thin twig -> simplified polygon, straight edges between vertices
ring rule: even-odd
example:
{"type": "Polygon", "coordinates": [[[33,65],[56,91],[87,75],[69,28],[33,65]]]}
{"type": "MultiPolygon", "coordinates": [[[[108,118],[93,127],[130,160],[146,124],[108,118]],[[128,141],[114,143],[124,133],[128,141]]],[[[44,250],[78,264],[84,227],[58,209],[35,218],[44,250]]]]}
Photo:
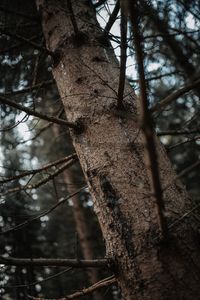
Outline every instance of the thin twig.
{"type": "Polygon", "coordinates": [[[200,165],[200,160],[197,160],[197,161],[188,167],[183,170],[176,176],[175,177],[175,178],[165,186],[163,187],[163,191],[166,191],[174,182],[187,174],[194,169],[200,165]]]}
{"type": "Polygon", "coordinates": [[[159,112],[165,108],[169,105],[174,101],[176,100],[181,96],[193,89],[199,86],[200,86],[200,79],[197,80],[185,86],[174,92],[162,100],[151,108],[150,110],[152,113],[157,112],[159,112]]]}
{"type": "Polygon", "coordinates": [[[156,136],[160,136],[173,135],[171,136],[178,135],[185,135],[196,134],[200,133],[200,128],[195,128],[197,129],[180,130],[176,130],[162,131],[155,133],[158,135],[156,136]]]}
{"type": "Polygon", "coordinates": [[[167,153],[168,152],[175,149],[176,148],[180,146],[194,141],[199,140],[200,140],[200,136],[196,136],[192,138],[188,138],[188,139],[177,143],[171,146],[167,147],[166,151],[167,149],[167,153]]]}
{"type": "Polygon", "coordinates": [[[44,216],[45,216],[53,211],[59,206],[62,204],[63,204],[68,200],[76,195],[85,189],[87,186],[82,187],[82,188],[66,197],[67,198],[62,199],[48,209],[44,211],[38,215],[31,218],[17,225],[6,230],[1,231],[0,234],[6,234],[20,229],[28,225],[32,222],[39,219],[44,216]]]}
{"type": "Polygon", "coordinates": [[[1,184],[12,181],[18,179],[19,179],[26,176],[38,173],[42,171],[47,170],[47,169],[62,163],[65,162],[66,162],[77,157],[78,156],[74,153],[66,157],[64,157],[53,162],[47,164],[37,169],[31,170],[26,171],[21,174],[0,180],[0,184],[1,184]]]}
{"type": "Polygon", "coordinates": [[[34,42],[21,36],[17,34],[15,34],[1,28],[0,29],[0,33],[14,38],[15,39],[19,40],[26,43],[27,44],[38,50],[45,52],[46,54],[51,56],[54,57],[54,53],[53,52],[48,50],[47,48],[43,47],[42,47],[34,42]]]}
{"type": "Polygon", "coordinates": [[[127,53],[126,55],[127,47],[127,18],[124,12],[123,8],[123,4],[121,4],[121,22],[120,27],[121,39],[120,50],[121,48],[120,63],[120,73],[119,78],[118,97],[118,103],[117,105],[119,110],[123,110],[123,101],[125,82],[126,71],[126,67],[127,53]]]}
{"type": "Polygon", "coordinates": [[[4,289],[19,288],[25,288],[37,285],[38,284],[40,284],[45,283],[45,282],[55,278],[64,274],[68,272],[74,268],[70,267],[62,271],[58,272],[57,273],[52,275],[45,278],[44,279],[29,283],[25,284],[12,285],[8,286],[3,286],[4,289]]]}
{"type": "Polygon", "coordinates": [[[94,7],[97,8],[105,3],[107,0],[99,0],[98,2],[94,4],[94,7]]]}
{"type": "Polygon", "coordinates": [[[69,11],[71,22],[72,23],[75,35],[78,35],[79,33],[78,25],[77,24],[73,9],[72,5],[71,0],[67,0],[67,6],[69,11]]]}
{"type": "MultiPolygon", "coordinates": [[[[33,184],[28,184],[21,186],[17,186],[19,187],[12,188],[2,193],[0,193],[1,196],[8,195],[6,194],[14,193],[19,191],[26,190],[36,189],[42,185],[46,184],[48,182],[57,176],[72,165],[78,160],[77,156],[76,156],[71,159],[71,160],[66,162],[54,172],[50,174],[44,178],[33,184]]],[[[36,174],[37,172],[36,173],[32,173],[32,175],[36,174]]]]}
{"type": "Polygon", "coordinates": [[[4,96],[5,97],[9,96],[13,96],[26,93],[31,92],[36,89],[39,89],[45,87],[54,83],[54,80],[47,80],[49,81],[45,81],[38,84],[32,85],[34,86],[26,87],[23,89],[15,91],[11,91],[4,93],[0,93],[0,96],[4,96]]]}

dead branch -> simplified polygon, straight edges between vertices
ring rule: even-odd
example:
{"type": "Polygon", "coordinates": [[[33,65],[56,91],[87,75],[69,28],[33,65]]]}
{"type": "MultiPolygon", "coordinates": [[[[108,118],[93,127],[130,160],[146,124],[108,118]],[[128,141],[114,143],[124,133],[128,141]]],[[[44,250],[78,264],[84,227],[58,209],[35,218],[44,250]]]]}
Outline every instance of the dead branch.
{"type": "Polygon", "coordinates": [[[162,100],[151,108],[150,110],[152,113],[157,112],[159,112],[165,108],[169,105],[174,101],[176,100],[181,96],[193,89],[199,86],[200,86],[200,79],[197,80],[185,86],[174,92],[162,100]]]}
{"type": "Polygon", "coordinates": [[[161,232],[163,239],[167,234],[167,227],[166,222],[164,216],[164,204],[162,194],[162,189],[160,181],[159,170],[157,160],[157,155],[155,143],[154,139],[155,139],[153,124],[152,120],[151,115],[148,108],[148,102],[146,88],[145,74],[144,70],[143,61],[143,55],[141,38],[139,26],[139,17],[138,10],[137,1],[129,1],[130,5],[129,8],[131,20],[135,46],[136,56],[138,66],[139,80],[140,92],[141,106],[140,104],[141,110],[140,117],[141,127],[144,134],[145,147],[146,155],[146,165],[149,170],[150,174],[150,182],[153,193],[156,200],[158,214],[161,232]]]}
{"type": "Polygon", "coordinates": [[[121,42],[120,47],[121,51],[120,60],[120,73],[119,77],[118,96],[118,103],[117,105],[119,110],[123,110],[123,101],[125,82],[126,71],[126,67],[127,53],[126,55],[127,47],[127,18],[125,14],[122,2],[121,0],[121,21],[120,28],[121,42]]]}
{"type": "Polygon", "coordinates": [[[200,128],[196,128],[196,129],[178,130],[173,130],[165,131],[157,132],[157,135],[160,136],[173,135],[171,136],[178,135],[185,135],[196,134],[200,133],[200,128]]]}
{"type": "Polygon", "coordinates": [[[41,46],[34,42],[28,39],[27,39],[24,37],[15,33],[10,32],[4,29],[0,28],[0,33],[11,37],[15,39],[23,42],[29,45],[30,46],[31,46],[35,49],[42,51],[48,55],[51,55],[49,56],[54,57],[54,53],[53,53],[46,48],[41,46]]]}
{"type": "Polygon", "coordinates": [[[116,278],[114,276],[110,276],[110,277],[104,279],[87,288],[81,290],[69,295],[58,299],[55,299],[39,298],[28,295],[29,298],[35,300],[63,300],[76,299],[92,293],[96,290],[100,289],[101,288],[106,287],[113,284],[117,282],[116,278]]]}
{"type": "Polygon", "coordinates": [[[117,0],[115,7],[113,10],[112,14],[111,14],[107,23],[104,29],[104,30],[105,35],[109,35],[108,34],[111,29],[113,25],[116,20],[117,16],[119,12],[120,6],[120,2],[121,1],[117,0]]]}
{"type": "Polygon", "coordinates": [[[77,268],[95,268],[106,267],[108,264],[108,260],[106,259],[83,260],[71,259],[63,259],[55,258],[57,259],[51,258],[25,258],[5,257],[0,256],[0,264],[14,266],[61,266],[77,268]]]}
{"type": "Polygon", "coordinates": [[[42,185],[46,184],[46,183],[54,178],[64,171],[65,169],[70,167],[72,165],[78,160],[77,156],[75,156],[69,161],[68,161],[60,167],[54,172],[34,184],[27,184],[23,186],[19,186],[8,190],[2,193],[0,193],[1,196],[8,195],[6,194],[14,193],[19,191],[26,190],[35,189],[41,186],[42,185]]]}
{"type": "Polygon", "coordinates": [[[68,127],[75,129],[77,129],[79,128],[78,124],[70,122],[67,121],[59,118],[57,118],[53,116],[48,116],[38,112],[32,110],[28,108],[10,100],[2,96],[0,96],[0,103],[3,103],[10,106],[25,112],[29,115],[35,116],[35,117],[58,124],[67,126],[68,127]]]}
{"type": "Polygon", "coordinates": [[[74,153],[75,154],[70,155],[66,157],[64,157],[53,162],[47,164],[37,169],[31,170],[26,171],[18,175],[14,176],[1,180],[0,179],[0,184],[1,184],[12,181],[18,179],[19,179],[26,176],[36,174],[42,171],[47,170],[47,169],[62,163],[65,162],[70,161],[68,160],[74,159],[78,156],[74,153]]]}
{"type": "Polygon", "coordinates": [[[45,87],[54,83],[54,81],[52,80],[48,80],[43,82],[42,82],[38,84],[32,85],[34,86],[27,87],[23,89],[15,91],[11,91],[4,93],[0,93],[0,95],[5,97],[9,96],[13,96],[26,93],[31,92],[34,90],[35,90],[45,87]]]}
{"type": "Polygon", "coordinates": [[[29,225],[30,223],[39,219],[42,217],[47,215],[53,211],[58,207],[63,204],[68,200],[76,195],[85,189],[88,186],[84,186],[77,191],[71,194],[63,199],[62,199],[48,209],[44,211],[38,215],[31,218],[17,225],[6,230],[1,231],[0,234],[6,234],[20,229],[24,227],[29,225]]]}

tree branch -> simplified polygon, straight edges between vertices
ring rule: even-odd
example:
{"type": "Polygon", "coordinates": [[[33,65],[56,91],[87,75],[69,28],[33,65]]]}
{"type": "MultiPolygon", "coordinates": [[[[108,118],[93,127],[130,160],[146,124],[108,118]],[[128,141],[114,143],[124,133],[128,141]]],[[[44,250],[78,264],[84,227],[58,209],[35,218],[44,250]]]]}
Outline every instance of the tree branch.
{"type": "Polygon", "coordinates": [[[115,7],[112,12],[112,14],[111,14],[109,19],[104,29],[104,30],[105,35],[109,35],[108,34],[111,29],[113,25],[116,20],[117,16],[119,12],[120,6],[120,2],[121,1],[117,0],[115,7]]]}
{"type": "Polygon", "coordinates": [[[45,281],[48,281],[52,279],[56,278],[62,275],[67,273],[68,272],[73,269],[72,267],[68,267],[68,268],[53,275],[47,276],[49,277],[44,278],[41,280],[36,281],[29,283],[25,284],[9,285],[3,286],[3,289],[20,288],[25,288],[37,285],[38,284],[42,284],[47,282],[45,281]]]}
{"type": "MultiPolygon", "coordinates": [[[[195,79],[196,73],[197,67],[196,69],[190,61],[189,61],[188,57],[184,52],[180,45],[180,43],[176,40],[174,36],[170,35],[168,28],[168,24],[165,20],[160,18],[157,11],[152,6],[150,1],[142,0],[141,2],[141,6],[143,10],[147,10],[146,11],[149,15],[149,19],[152,21],[159,32],[162,33],[164,39],[167,45],[168,45],[181,69],[184,70],[185,73],[191,82],[195,79]]],[[[197,89],[196,92],[197,95],[200,96],[200,89],[197,89]]]]}
{"type": "Polygon", "coordinates": [[[157,132],[157,136],[175,135],[185,135],[196,134],[200,133],[200,128],[195,128],[197,129],[185,130],[173,130],[157,132]]]}
{"type": "Polygon", "coordinates": [[[18,175],[3,179],[4,180],[0,180],[0,184],[1,184],[12,181],[18,179],[19,179],[26,176],[36,174],[42,171],[47,170],[47,169],[62,163],[65,162],[69,161],[69,160],[77,158],[77,156],[74,152],[74,154],[68,156],[47,164],[37,169],[31,170],[26,171],[18,175]]]}
{"type": "Polygon", "coordinates": [[[196,88],[196,87],[200,86],[200,79],[197,80],[185,86],[174,92],[162,100],[151,108],[150,110],[152,113],[156,112],[160,112],[162,110],[174,101],[178,99],[179,97],[188,92],[192,89],[196,88]]]}
{"type": "Polygon", "coordinates": [[[75,35],[78,35],[79,33],[79,31],[75,16],[74,14],[72,5],[71,0],[67,0],[67,6],[69,11],[71,22],[72,23],[75,35]]]}
{"type": "Polygon", "coordinates": [[[154,138],[154,131],[152,119],[148,107],[148,102],[146,88],[145,73],[143,63],[143,55],[141,43],[141,39],[139,25],[139,18],[137,1],[130,1],[129,4],[130,4],[129,9],[131,18],[132,28],[134,39],[137,63],[138,64],[139,82],[140,89],[141,107],[140,120],[142,129],[144,134],[144,138],[146,146],[145,148],[146,154],[146,165],[150,172],[150,182],[153,193],[156,200],[158,215],[162,237],[165,238],[167,234],[167,227],[166,222],[164,216],[164,204],[162,194],[162,189],[160,181],[159,171],[158,167],[157,158],[156,148],[154,138]]]}
{"type": "MultiPolygon", "coordinates": [[[[6,194],[14,193],[19,191],[26,190],[35,189],[41,186],[42,185],[46,184],[46,183],[54,178],[64,171],[65,169],[70,167],[72,165],[78,160],[77,156],[75,156],[69,161],[68,161],[65,163],[54,172],[37,182],[33,184],[27,184],[23,186],[19,186],[8,190],[2,193],[0,193],[1,196],[8,195],[6,194]]],[[[38,172],[34,173],[35,174],[38,172]]]]}
{"type": "Polygon", "coordinates": [[[0,96],[6,97],[9,96],[13,96],[26,93],[31,92],[36,89],[39,89],[45,87],[54,83],[54,80],[47,80],[49,81],[45,81],[35,85],[28,87],[25,88],[20,90],[7,92],[5,93],[0,93],[0,96]]]}
{"type": "Polygon", "coordinates": [[[48,116],[38,112],[32,110],[28,108],[10,100],[2,96],[0,96],[0,103],[2,103],[10,106],[25,112],[29,115],[31,115],[47,121],[49,121],[60,125],[64,125],[71,128],[79,130],[79,126],[78,123],[72,123],[62,119],[51,116],[48,116]]]}
{"type": "Polygon", "coordinates": [[[77,268],[99,268],[108,266],[108,260],[106,259],[83,260],[71,259],[63,259],[55,258],[57,259],[51,258],[25,258],[5,257],[0,256],[0,264],[14,266],[61,266],[77,268]]]}
{"type": "Polygon", "coordinates": [[[97,8],[105,3],[107,0],[99,0],[95,5],[94,3],[94,7],[97,8]]]}
{"type": "Polygon", "coordinates": [[[6,234],[20,229],[28,225],[32,222],[39,219],[44,216],[45,216],[53,211],[59,206],[62,204],[63,204],[68,200],[76,195],[80,192],[84,190],[87,186],[84,186],[77,191],[63,199],[62,199],[48,209],[44,211],[38,215],[31,218],[27,220],[26,221],[19,224],[6,230],[1,231],[0,234],[6,234]]]}
{"type": "Polygon", "coordinates": [[[127,18],[124,11],[122,0],[121,1],[121,21],[120,28],[121,42],[120,47],[121,51],[120,60],[120,73],[119,78],[118,97],[118,105],[117,103],[118,109],[123,110],[123,99],[125,82],[126,68],[126,64],[127,56],[126,52],[127,48],[127,18]]]}
{"type": "Polygon", "coordinates": [[[0,29],[0,33],[14,38],[15,39],[19,40],[26,43],[27,44],[31,46],[35,49],[42,51],[48,55],[51,55],[49,56],[53,57],[55,56],[53,52],[48,50],[48,49],[39,45],[32,41],[21,36],[17,34],[15,34],[1,28],[0,29]]]}
{"type": "Polygon", "coordinates": [[[58,299],[55,299],[39,298],[28,295],[29,298],[35,300],[64,300],[75,299],[88,295],[101,288],[103,288],[113,284],[117,282],[116,278],[113,276],[106,278],[102,280],[87,288],[84,288],[83,290],[75,292],[75,293],[68,295],[58,299]]]}

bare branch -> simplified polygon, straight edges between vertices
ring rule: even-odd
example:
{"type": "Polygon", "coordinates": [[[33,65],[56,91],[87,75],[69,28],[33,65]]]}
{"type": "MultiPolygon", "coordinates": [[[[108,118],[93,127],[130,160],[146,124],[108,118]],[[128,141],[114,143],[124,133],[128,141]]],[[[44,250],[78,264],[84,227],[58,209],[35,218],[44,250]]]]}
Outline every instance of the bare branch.
{"type": "Polygon", "coordinates": [[[0,33],[14,38],[15,39],[19,40],[26,43],[27,44],[38,50],[45,52],[46,54],[51,56],[54,57],[54,53],[50,51],[46,48],[41,46],[36,43],[17,34],[12,33],[4,29],[0,28],[0,33]]]}
{"type": "Polygon", "coordinates": [[[70,15],[71,23],[72,23],[75,35],[78,35],[79,33],[79,31],[75,16],[74,14],[72,5],[71,0],[67,0],[67,5],[70,15]]]}
{"type": "Polygon", "coordinates": [[[61,266],[77,268],[97,268],[104,267],[108,266],[108,261],[107,259],[103,259],[85,260],[70,259],[48,258],[22,258],[8,257],[4,257],[0,256],[0,264],[8,265],[13,266],[61,266]]]}
{"type": "MultiPolygon", "coordinates": [[[[18,192],[19,191],[26,190],[35,189],[41,186],[42,185],[46,184],[46,183],[54,178],[64,171],[67,167],[68,168],[75,163],[78,159],[76,155],[69,161],[68,161],[60,167],[54,172],[37,182],[33,184],[27,184],[23,186],[19,186],[8,190],[2,193],[0,193],[0,195],[6,195],[12,193],[18,192]]],[[[35,174],[38,172],[34,173],[35,174]]]]}
{"type": "Polygon", "coordinates": [[[7,285],[2,287],[5,289],[14,288],[21,288],[25,287],[26,289],[26,287],[35,286],[35,285],[45,283],[45,282],[60,276],[67,273],[68,272],[73,269],[72,267],[68,267],[68,268],[53,275],[49,276],[45,278],[44,279],[29,283],[25,284],[11,285],[7,286],[7,285]]]}
{"type": "Polygon", "coordinates": [[[105,3],[107,0],[99,0],[98,2],[94,4],[94,7],[97,8],[105,3]]]}
{"type": "MultiPolygon", "coordinates": [[[[176,40],[174,36],[170,35],[170,33],[168,29],[168,24],[166,20],[162,18],[162,20],[160,17],[157,11],[152,6],[150,1],[142,0],[141,5],[142,9],[146,11],[150,17],[149,19],[153,22],[158,31],[163,34],[163,38],[173,53],[177,63],[178,63],[180,67],[185,73],[191,82],[195,79],[196,74],[197,68],[195,68],[188,58],[188,56],[186,55],[181,47],[180,43],[176,40]]],[[[199,97],[200,93],[200,89],[196,89],[196,93],[199,97]]]]}
{"type": "Polygon", "coordinates": [[[18,175],[14,176],[1,180],[0,179],[0,184],[1,184],[15,180],[26,176],[35,174],[48,169],[48,168],[52,168],[50,167],[55,166],[64,162],[66,162],[72,159],[77,158],[77,156],[75,153],[66,157],[64,157],[53,162],[47,164],[37,169],[31,170],[26,171],[18,175]]]}
{"type": "Polygon", "coordinates": [[[130,1],[130,8],[129,6],[130,13],[135,46],[136,56],[138,66],[139,80],[140,90],[141,106],[140,104],[141,110],[140,117],[141,127],[143,131],[144,135],[146,155],[146,160],[147,169],[149,169],[150,175],[150,183],[152,188],[153,194],[156,200],[158,214],[161,231],[162,237],[165,238],[167,234],[167,227],[166,222],[164,216],[164,204],[162,194],[162,190],[160,181],[159,170],[157,160],[156,146],[154,141],[155,137],[152,119],[148,107],[148,102],[146,88],[145,73],[143,63],[143,56],[141,39],[139,25],[139,20],[137,1],[130,1]]]}
{"type": "Polygon", "coordinates": [[[200,164],[200,160],[197,160],[197,161],[188,167],[183,170],[176,176],[175,175],[175,179],[174,177],[173,180],[166,185],[163,189],[163,191],[167,190],[174,182],[187,174],[192,170],[199,166],[200,164]]]}
{"type": "MultiPolygon", "coordinates": [[[[179,73],[178,71],[173,71],[171,72],[162,74],[155,76],[150,77],[146,77],[145,80],[148,81],[159,80],[164,77],[168,77],[169,75],[169,77],[176,74],[180,74],[179,73]]],[[[129,82],[134,83],[138,83],[139,81],[139,79],[135,79],[129,78],[129,82]]]]}
{"type": "Polygon", "coordinates": [[[121,39],[120,50],[121,48],[120,63],[120,73],[119,78],[118,97],[118,109],[123,110],[123,104],[124,88],[125,84],[126,68],[126,64],[127,56],[126,52],[127,48],[127,18],[124,11],[122,1],[121,2],[121,22],[120,27],[121,39]]]}
{"type": "Polygon", "coordinates": [[[39,89],[45,87],[54,83],[54,80],[47,80],[49,81],[45,81],[35,85],[28,87],[25,88],[20,90],[7,92],[5,93],[0,93],[0,96],[4,96],[4,97],[17,95],[26,93],[31,92],[36,89],[39,89]]]}
{"type": "Polygon", "coordinates": [[[200,140],[200,136],[194,136],[196,137],[188,138],[188,139],[177,143],[169,147],[167,147],[167,152],[168,152],[180,146],[194,141],[199,140],[200,140]]]}
{"type": "Polygon", "coordinates": [[[75,129],[79,129],[79,127],[77,123],[68,122],[68,121],[58,118],[52,116],[48,116],[38,112],[32,110],[28,108],[10,100],[2,96],[0,96],[0,103],[2,103],[10,106],[25,112],[30,115],[37,117],[44,120],[52,122],[57,124],[64,125],[71,128],[75,129]]]}
{"type": "MultiPolygon", "coordinates": [[[[8,53],[15,49],[19,49],[24,43],[25,42],[22,42],[15,44],[5,49],[0,49],[0,54],[2,55],[6,53],[8,53]]],[[[26,40],[32,41],[36,39],[39,39],[37,38],[41,36],[42,35],[37,35],[39,34],[35,35],[32,37],[26,40]]]]}
{"type": "Polygon", "coordinates": [[[200,133],[200,128],[196,128],[196,129],[178,130],[173,130],[157,132],[157,136],[175,135],[185,135],[196,134],[200,133]]]}
{"type": "Polygon", "coordinates": [[[193,89],[199,86],[200,86],[200,79],[197,80],[185,86],[174,92],[162,100],[151,108],[150,110],[152,113],[156,112],[160,112],[162,110],[174,101],[178,99],[179,97],[193,89]]]}
{"type": "Polygon", "coordinates": [[[33,217],[28,220],[17,225],[6,230],[1,231],[0,234],[6,234],[20,229],[28,225],[32,222],[39,219],[44,216],[45,216],[53,211],[59,206],[62,204],[63,204],[68,200],[76,195],[85,189],[88,186],[84,186],[77,191],[63,199],[62,199],[48,209],[44,211],[38,215],[33,217]]]}
{"type": "Polygon", "coordinates": [[[107,35],[111,29],[113,25],[116,20],[117,16],[119,12],[120,6],[120,2],[121,1],[117,0],[115,7],[113,10],[112,14],[111,14],[109,19],[104,29],[104,33],[107,35]]]}
{"type": "Polygon", "coordinates": [[[88,295],[101,288],[103,288],[113,284],[117,282],[116,278],[114,276],[110,276],[110,277],[104,279],[98,282],[91,286],[80,291],[78,291],[74,293],[58,299],[55,299],[39,298],[28,295],[29,298],[35,300],[64,300],[75,299],[88,295]]]}
{"type": "Polygon", "coordinates": [[[49,122],[43,126],[33,137],[26,140],[22,140],[17,144],[21,144],[19,145],[26,143],[30,141],[34,141],[36,139],[46,130],[51,127],[54,123],[50,122],[49,122]]]}

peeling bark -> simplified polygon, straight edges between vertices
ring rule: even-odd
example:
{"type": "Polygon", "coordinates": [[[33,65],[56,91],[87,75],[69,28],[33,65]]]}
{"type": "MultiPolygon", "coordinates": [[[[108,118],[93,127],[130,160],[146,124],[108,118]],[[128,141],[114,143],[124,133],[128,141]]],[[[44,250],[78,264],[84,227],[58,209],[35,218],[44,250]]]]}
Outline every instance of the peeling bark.
{"type": "MultiPolygon", "coordinates": [[[[73,143],[92,194],[96,211],[106,244],[107,256],[111,259],[114,271],[125,299],[143,300],[155,299],[159,300],[166,299],[174,300],[183,299],[200,299],[199,278],[200,257],[196,237],[198,237],[198,228],[191,216],[179,222],[172,228],[168,241],[163,242],[160,236],[160,230],[159,219],[155,199],[150,190],[149,173],[145,166],[143,140],[137,120],[137,107],[135,93],[126,81],[125,86],[123,103],[124,111],[117,110],[117,96],[119,77],[119,66],[108,41],[102,38],[102,32],[96,20],[94,10],[87,0],[72,1],[73,14],[77,23],[78,33],[74,31],[73,23],[64,1],[50,0],[52,1],[36,0],[37,4],[42,16],[43,29],[48,49],[56,53],[58,58],[54,67],[53,72],[64,107],[68,121],[82,123],[82,132],[77,133],[72,128],[71,133],[73,143]]],[[[156,141],[162,187],[166,186],[169,181],[173,183],[163,194],[166,213],[165,217],[168,225],[172,223],[191,209],[191,202],[181,184],[176,182],[174,172],[162,146],[156,141]]]]}

